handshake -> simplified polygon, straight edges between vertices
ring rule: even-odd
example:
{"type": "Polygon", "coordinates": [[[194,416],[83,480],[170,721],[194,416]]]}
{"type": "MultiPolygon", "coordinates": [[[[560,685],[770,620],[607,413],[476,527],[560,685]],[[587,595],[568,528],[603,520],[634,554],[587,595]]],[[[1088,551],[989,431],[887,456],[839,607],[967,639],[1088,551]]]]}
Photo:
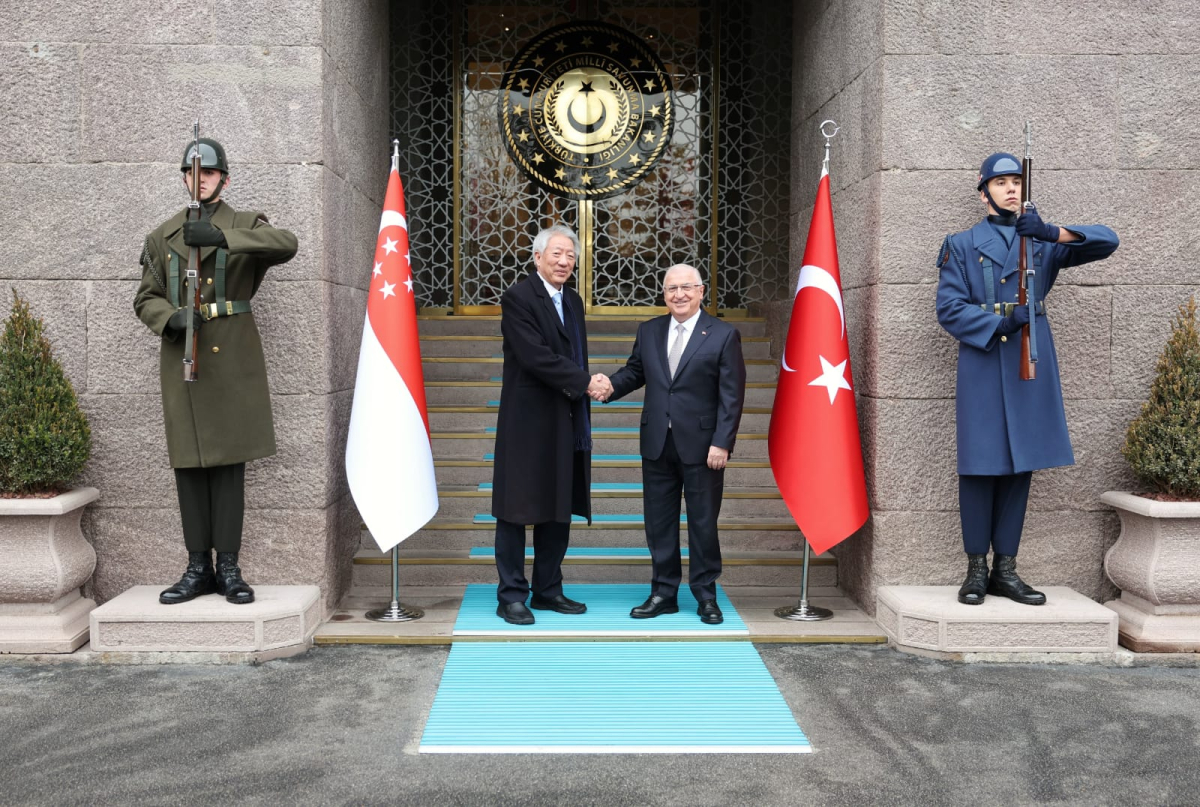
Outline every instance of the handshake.
{"type": "Polygon", "coordinates": [[[610,380],[605,374],[597,373],[592,378],[587,390],[587,394],[594,400],[600,402],[605,402],[612,394],[614,390],[610,380]]]}

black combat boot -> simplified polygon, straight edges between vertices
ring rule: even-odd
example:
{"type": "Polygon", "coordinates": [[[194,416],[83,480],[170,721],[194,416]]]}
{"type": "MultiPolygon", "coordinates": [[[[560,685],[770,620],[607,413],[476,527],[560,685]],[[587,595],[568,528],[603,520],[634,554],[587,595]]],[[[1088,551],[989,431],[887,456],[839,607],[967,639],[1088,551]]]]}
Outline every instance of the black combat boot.
{"type": "Polygon", "coordinates": [[[238,604],[247,604],[254,601],[254,591],[243,579],[238,564],[238,553],[218,552],[216,556],[217,560],[216,571],[216,592],[225,596],[228,602],[238,604]]]}
{"type": "Polygon", "coordinates": [[[987,556],[983,554],[968,554],[969,563],[967,575],[958,592],[958,602],[973,605],[982,604],[988,589],[988,575],[987,556]]]}
{"type": "Polygon", "coordinates": [[[211,551],[189,552],[189,563],[181,579],[174,585],[160,593],[159,600],[161,604],[175,604],[189,601],[199,596],[213,593],[217,590],[211,551]]]}
{"type": "Polygon", "coordinates": [[[1033,589],[1020,578],[1015,571],[1015,556],[996,554],[994,558],[994,564],[987,587],[987,593],[1006,597],[1020,603],[1030,605],[1042,605],[1047,601],[1044,594],[1033,589]]]}

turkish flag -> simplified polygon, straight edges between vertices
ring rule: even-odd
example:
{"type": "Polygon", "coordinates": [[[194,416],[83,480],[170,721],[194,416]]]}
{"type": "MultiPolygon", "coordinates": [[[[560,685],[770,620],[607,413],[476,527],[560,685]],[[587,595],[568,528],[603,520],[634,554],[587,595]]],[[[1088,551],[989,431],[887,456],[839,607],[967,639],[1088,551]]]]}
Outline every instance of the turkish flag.
{"type": "Polygon", "coordinates": [[[795,296],[768,435],[769,458],[776,483],[790,512],[812,549],[820,554],[848,537],[864,524],[869,514],[839,268],[827,170],[823,168],[795,296]]]}
{"type": "Polygon", "coordinates": [[[398,155],[394,153],[371,275],[346,452],[346,468],[350,490],[363,520],[381,550],[389,550],[421,528],[436,514],[439,506],[429,430],[402,185],[397,168],[398,155]]]}

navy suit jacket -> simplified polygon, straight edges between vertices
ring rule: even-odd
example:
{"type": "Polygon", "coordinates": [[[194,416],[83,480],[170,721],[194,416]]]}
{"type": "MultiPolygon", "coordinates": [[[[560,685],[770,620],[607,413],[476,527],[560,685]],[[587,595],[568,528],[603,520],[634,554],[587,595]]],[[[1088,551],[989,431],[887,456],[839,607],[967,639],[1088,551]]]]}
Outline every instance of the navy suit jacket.
{"type": "Polygon", "coordinates": [[[616,400],[641,387],[646,387],[640,434],[641,456],[651,460],[658,460],[663,453],[669,421],[680,460],[688,464],[706,463],[710,445],[733,451],[744,403],[746,374],[738,329],[702,310],[672,379],[667,362],[668,330],[674,318],[669,314],[648,320],[639,326],[632,353],[625,366],[611,376],[614,392],[609,400],[616,400]]]}

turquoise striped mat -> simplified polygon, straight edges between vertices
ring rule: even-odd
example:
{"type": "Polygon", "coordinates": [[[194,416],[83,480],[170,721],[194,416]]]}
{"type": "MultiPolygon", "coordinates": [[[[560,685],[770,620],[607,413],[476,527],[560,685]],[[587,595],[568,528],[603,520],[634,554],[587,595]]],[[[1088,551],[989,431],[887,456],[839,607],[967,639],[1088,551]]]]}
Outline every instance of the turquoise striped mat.
{"type": "Polygon", "coordinates": [[[749,630],[721,587],[717,586],[717,601],[725,617],[721,625],[704,625],[696,614],[697,602],[685,584],[678,592],[680,612],[649,619],[634,619],[629,616],[630,609],[642,603],[649,594],[649,584],[581,584],[564,586],[564,595],[588,605],[587,613],[580,615],[567,615],[549,611],[534,610],[535,625],[522,626],[507,624],[497,614],[496,586],[491,584],[468,584],[452,634],[456,636],[505,636],[522,637],[537,636],[588,637],[619,636],[628,638],[643,637],[682,637],[749,636],[749,630]]]}
{"type": "MultiPolygon", "coordinates": [[[[638,401],[621,401],[603,402],[593,401],[591,406],[597,407],[632,408],[641,408],[644,402],[638,401]]],[[[501,403],[497,400],[490,400],[486,402],[487,407],[496,408],[501,403]]]]}
{"type": "MultiPolygon", "coordinates": [[[[606,557],[619,558],[624,557],[649,558],[649,549],[644,547],[569,547],[566,554],[567,557],[606,557]]],[[[469,557],[495,557],[495,551],[494,547],[475,547],[470,550],[469,557]]],[[[525,550],[525,558],[531,558],[535,555],[533,547],[527,546],[525,550]]],[[[689,550],[688,546],[681,546],[681,557],[685,559],[689,558],[689,550]]]]}
{"type": "MultiPolygon", "coordinates": [[[[592,514],[592,524],[609,524],[620,523],[639,524],[643,523],[643,516],[639,514],[592,514]]],[[[496,518],[489,514],[476,514],[471,522],[478,524],[496,523],[496,518]]],[[[572,524],[586,524],[587,520],[584,516],[572,515],[572,524]]],[[[686,514],[682,514],[680,518],[680,524],[686,524],[687,520],[686,514]]]]}
{"type": "MultiPolygon", "coordinates": [[[[601,462],[624,461],[641,461],[641,456],[633,454],[592,454],[592,458],[593,464],[601,462]]],[[[484,461],[494,461],[495,457],[494,453],[489,452],[483,455],[484,461]]]]}
{"type": "Polygon", "coordinates": [[[453,644],[418,750],[422,753],[808,753],[812,749],[760,657],[750,642],[505,642],[453,644]]]}
{"type": "MultiPolygon", "coordinates": [[[[643,488],[643,483],[594,482],[591,485],[591,492],[642,492],[643,488]]],[[[493,490],[493,483],[481,483],[477,486],[479,491],[489,491],[493,490]]]]}

